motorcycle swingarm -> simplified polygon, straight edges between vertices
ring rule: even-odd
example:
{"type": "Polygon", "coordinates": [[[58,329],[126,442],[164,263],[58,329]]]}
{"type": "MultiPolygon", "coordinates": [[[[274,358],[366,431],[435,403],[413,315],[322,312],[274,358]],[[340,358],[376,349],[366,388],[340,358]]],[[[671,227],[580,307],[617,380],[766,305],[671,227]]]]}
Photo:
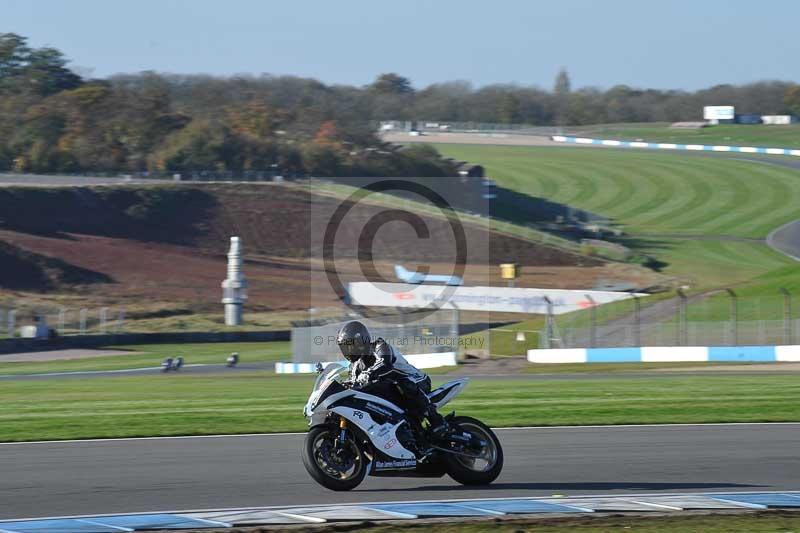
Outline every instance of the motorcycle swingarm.
{"type": "Polygon", "coordinates": [[[483,456],[454,450],[433,445],[432,444],[431,448],[438,450],[442,452],[476,459],[482,458],[483,456]]]}

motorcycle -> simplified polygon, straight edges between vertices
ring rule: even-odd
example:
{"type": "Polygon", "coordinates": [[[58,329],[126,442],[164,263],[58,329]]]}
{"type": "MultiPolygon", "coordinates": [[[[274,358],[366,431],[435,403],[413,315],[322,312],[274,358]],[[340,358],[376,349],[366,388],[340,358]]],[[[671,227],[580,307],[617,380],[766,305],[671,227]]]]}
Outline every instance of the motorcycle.
{"type": "Polygon", "coordinates": [[[162,372],[168,372],[171,370],[178,371],[183,366],[184,362],[182,355],[175,358],[169,357],[162,361],[161,366],[162,372]]]}
{"type": "MultiPolygon", "coordinates": [[[[348,369],[335,362],[324,369],[318,364],[318,375],[304,411],[310,425],[301,454],[304,466],[313,479],[326,488],[337,491],[351,490],[359,485],[366,476],[441,477],[446,474],[463,485],[485,485],[495,480],[501,472],[503,464],[503,451],[498,438],[490,428],[475,418],[450,414],[445,417],[449,429],[445,436],[434,440],[419,421],[413,419],[399,406],[386,399],[349,388],[346,383],[348,369]],[[420,445],[432,451],[419,461],[407,447],[412,438],[420,445]]],[[[447,382],[429,393],[429,399],[438,409],[447,404],[466,387],[469,377],[447,382]]]]}

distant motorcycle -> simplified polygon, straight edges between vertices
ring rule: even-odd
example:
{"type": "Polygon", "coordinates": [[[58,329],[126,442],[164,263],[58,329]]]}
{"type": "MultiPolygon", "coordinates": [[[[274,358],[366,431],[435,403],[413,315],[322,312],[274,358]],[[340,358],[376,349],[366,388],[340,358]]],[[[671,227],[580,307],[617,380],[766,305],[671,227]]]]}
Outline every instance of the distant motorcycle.
{"type": "Polygon", "coordinates": [[[184,362],[183,357],[179,356],[175,358],[170,357],[166,358],[161,364],[162,372],[168,372],[171,370],[178,371],[183,366],[184,362]]]}
{"type": "MultiPolygon", "coordinates": [[[[351,490],[360,484],[366,475],[379,476],[440,477],[446,474],[464,485],[485,485],[495,480],[503,468],[503,450],[497,437],[491,429],[477,419],[452,414],[445,417],[451,430],[443,438],[433,440],[419,422],[409,417],[403,409],[388,400],[346,387],[347,368],[331,363],[325,370],[318,364],[319,375],[304,410],[310,426],[302,451],[303,464],[313,479],[326,488],[338,491],[351,490]],[[413,453],[403,445],[409,442],[409,432],[413,432],[413,437],[417,443],[432,450],[423,461],[418,461],[413,453]]],[[[439,409],[457,396],[467,384],[469,378],[462,378],[445,384],[428,395],[431,401],[439,409]]]]}
{"type": "Polygon", "coordinates": [[[234,367],[238,364],[239,360],[239,355],[236,351],[227,358],[226,362],[226,366],[230,368],[234,367]]]}

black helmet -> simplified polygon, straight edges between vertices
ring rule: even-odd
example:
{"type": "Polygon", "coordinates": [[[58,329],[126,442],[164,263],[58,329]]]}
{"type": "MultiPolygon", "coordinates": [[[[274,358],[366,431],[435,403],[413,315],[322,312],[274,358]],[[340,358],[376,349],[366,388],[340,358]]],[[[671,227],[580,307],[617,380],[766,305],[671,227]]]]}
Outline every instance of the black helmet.
{"type": "Polygon", "coordinates": [[[344,357],[352,363],[369,354],[371,350],[371,340],[369,332],[365,325],[358,321],[352,321],[345,324],[339,331],[337,335],[337,343],[344,357]]]}

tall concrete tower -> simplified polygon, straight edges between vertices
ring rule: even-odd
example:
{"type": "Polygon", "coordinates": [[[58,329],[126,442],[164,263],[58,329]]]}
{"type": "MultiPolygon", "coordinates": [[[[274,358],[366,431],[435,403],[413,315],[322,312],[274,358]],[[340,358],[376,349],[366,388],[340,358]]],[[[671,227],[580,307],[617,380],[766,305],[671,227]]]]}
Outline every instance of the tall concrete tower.
{"type": "Polygon", "coordinates": [[[228,254],[228,259],[227,278],[222,282],[223,294],[222,302],[224,305],[224,310],[225,324],[229,326],[242,325],[242,307],[244,302],[247,298],[246,290],[247,286],[247,282],[242,272],[242,250],[239,237],[234,236],[230,238],[230,248],[228,254]]]}

